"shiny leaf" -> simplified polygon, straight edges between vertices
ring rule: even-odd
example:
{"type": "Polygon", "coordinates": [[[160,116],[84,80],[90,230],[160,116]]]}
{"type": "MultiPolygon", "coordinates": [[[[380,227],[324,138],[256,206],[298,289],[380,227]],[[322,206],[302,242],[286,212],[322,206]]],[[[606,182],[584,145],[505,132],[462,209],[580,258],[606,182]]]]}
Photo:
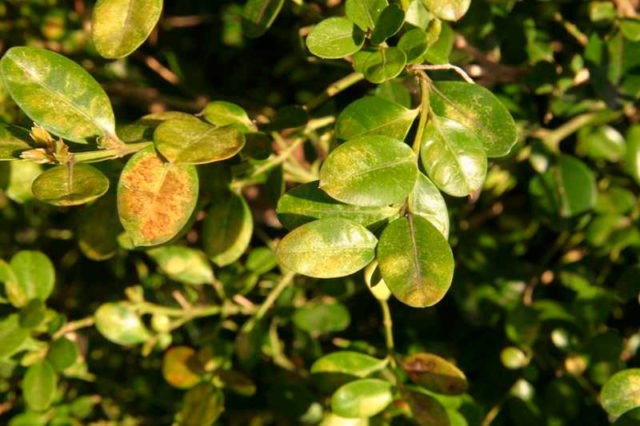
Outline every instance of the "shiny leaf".
{"type": "Polygon", "coordinates": [[[426,219],[440,231],[445,238],[448,238],[449,228],[449,217],[446,203],[436,186],[425,176],[420,172],[417,181],[409,199],[409,207],[412,213],[426,219]]]}
{"type": "Polygon", "coordinates": [[[247,1],[242,12],[242,27],[245,33],[248,37],[255,38],[261,36],[270,28],[280,11],[284,3],[284,0],[247,0],[247,1]]]}
{"type": "Polygon", "coordinates": [[[19,157],[21,152],[23,151],[32,149],[32,146],[28,143],[29,137],[28,131],[19,127],[0,124],[0,161],[7,160],[13,160],[19,157]]]}
{"type": "Polygon", "coordinates": [[[398,43],[397,47],[403,51],[406,55],[407,63],[421,62],[421,59],[427,50],[429,46],[427,33],[419,28],[413,28],[402,35],[398,43]]]}
{"type": "Polygon", "coordinates": [[[512,117],[504,105],[488,90],[481,86],[463,82],[449,82],[436,83],[431,92],[431,107],[436,115],[457,121],[464,126],[481,141],[488,157],[500,157],[508,154],[517,140],[516,126],[512,117]]]}
{"type": "Polygon", "coordinates": [[[222,266],[235,262],[247,249],[253,232],[253,220],[250,209],[243,197],[230,193],[213,200],[213,204],[207,213],[203,226],[202,241],[205,252],[217,265],[222,266]]]}
{"type": "Polygon", "coordinates": [[[395,103],[379,97],[368,96],[359,99],[347,106],[339,115],[336,122],[336,137],[347,140],[366,135],[378,135],[387,136],[399,140],[404,140],[419,110],[407,109],[395,103]]]}
{"type": "Polygon", "coordinates": [[[466,13],[470,6],[471,0],[423,0],[424,3],[430,11],[437,17],[446,21],[457,21],[466,13]]]}
{"type": "Polygon", "coordinates": [[[122,224],[135,246],[157,245],[168,241],[178,234],[187,222],[195,207],[198,195],[198,177],[195,166],[165,163],[158,157],[153,148],[147,148],[133,156],[127,163],[121,174],[118,185],[118,212],[122,224]]]}
{"type": "Polygon", "coordinates": [[[154,141],[159,152],[168,160],[173,163],[192,164],[201,164],[225,160],[237,154],[245,144],[245,139],[241,131],[233,126],[215,127],[204,122],[193,120],[168,120],[159,125],[154,132],[154,141]]]}
{"type": "Polygon", "coordinates": [[[383,9],[388,5],[387,0],[346,0],[345,5],[345,11],[346,17],[354,23],[361,29],[365,31],[373,29],[383,9]]]}
{"type": "Polygon", "coordinates": [[[84,204],[94,200],[105,194],[109,188],[109,180],[104,174],[94,167],[84,163],[80,163],[73,165],[60,165],[47,170],[38,176],[34,181],[32,185],[32,191],[35,197],[39,200],[46,203],[58,206],[74,206],[84,204]]]}
{"type": "Polygon", "coordinates": [[[371,43],[376,44],[380,44],[397,33],[401,28],[404,22],[404,12],[397,4],[390,4],[380,13],[370,37],[371,43]]]}
{"type": "Polygon", "coordinates": [[[163,0],[98,0],[94,7],[92,19],[92,38],[96,49],[100,55],[106,58],[121,58],[127,56],[139,47],[147,38],[156,25],[160,18],[163,6],[163,0]]]}
{"type": "Polygon", "coordinates": [[[121,345],[132,345],[145,342],[150,336],[148,331],[137,314],[125,303],[107,303],[100,306],[94,314],[96,329],[107,339],[114,343],[121,345]]]}
{"type": "Polygon", "coordinates": [[[172,279],[185,284],[198,285],[209,283],[213,283],[214,279],[213,270],[207,259],[205,254],[198,250],[182,246],[173,245],[155,248],[148,250],[147,254],[156,261],[161,271],[172,279]]]}
{"type": "Polygon", "coordinates": [[[601,391],[600,398],[602,406],[611,417],[616,418],[628,411],[640,406],[640,369],[635,368],[620,371],[614,375],[606,382],[601,391]]]}
{"type": "Polygon", "coordinates": [[[295,187],[283,195],[278,202],[277,211],[279,220],[287,229],[292,230],[306,223],[317,219],[338,217],[348,219],[367,227],[376,225],[398,213],[399,209],[395,207],[384,206],[378,207],[362,207],[343,203],[333,199],[324,192],[318,188],[318,180],[295,187]]]}
{"type": "Polygon", "coordinates": [[[334,198],[345,203],[362,206],[383,206],[396,203],[401,203],[413,188],[417,177],[417,169],[415,155],[409,146],[397,140],[383,136],[365,136],[348,141],[331,152],[325,161],[320,172],[320,188],[334,198]]]}
{"type": "Polygon", "coordinates": [[[376,237],[363,226],[349,220],[338,218],[327,218],[305,224],[297,228],[285,236],[277,246],[276,255],[281,264],[287,268],[304,275],[321,278],[331,278],[349,275],[363,268],[373,259],[377,241],[376,237]]]}
{"type": "Polygon", "coordinates": [[[377,258],[382,277],[394,296],[407,305],[414,307],[421,307],[432,306],[442,299],[450,287],[453,275],[454,264],[452,252],[446,240],[442,235],[432,224],[422,217],[410,215],[393,222],[387,226],[381,235],[377,253],[377,258]]]}
{"type": "Polygon", "coordinates": [[[379,50],[369,55],[363,65],[363,73],[366,79],[373,83],[379,84],[396,77],[403,71],[407,62],[405,53],[400,49],[396,47],[384,47],[379,50]]]}
{"type": "Polygon", "coordinates": [[[319,57],[329,59],[338,59],[352,54],[358,51],[362,46],[364,42],[364,33],[349,20],[341,17],[332,17],[322,21],[313,28],[306,40],[307,46],[310,52],[319,57]]]}
{"type": "Polygon", "coordinates": [[[109,99],[102,88],[85,69],[63,56],[45,49],[29,47],[13,47],[7,51],[0,62],[0,73],[7,89],[16,103],[33,121],[57,136],[79,143],[88,143],[89,138],[109,136],[115,135],[115,119],[109,99]]]}
{"type": "Polygon", "coordinates": [[[430,178],[440,190],[454,196],[466,196],[480,189],[484,181],[487,169],[487,158],[481,143],[471,131],[457,122],[443,117],[432,116],[424,130],[421,152],[422,165],[430,178]]]}
{"type": "MultiPolygon", "coordinates": [[[[20,299],[24,301],[24,304],[31,299],[37,299],[44,301],[50,296],[53,291],[55,283],[55,271],[53,265],[47,256],[38,251],[19,251],[10,259],[10,266],[16,281],[16,288],[20,295],[20,299]]],[[[17,295],[13,295],[14,301],[17,295]]]]}
{"type": "Polygon", "coordinates": [[[377,379],[361,379],[349,383],[339,388],[333,395],[331,399],[331,403],[332,411],[343,417],[354,418],[371,417],[383,411],[393,401],[392,386],[389,382],[377,379]]]}
{"type": "Polygon", "coordinates": [[[339,351],[324,356],[314,362],[310,370],[312,374],[327,373],[332,373],[345,374],[363,378],[383,369],[387,364],[387,360],[381,360],[368,355],[356,352],[346,351],[339,351]]]}
{"type": "Polygon", "coordinates": [[[241,126],[248,131],[255,131],[256,127],[250,119],[245,110],[239,106],[230,102],[220,101],[215,101],[207,104],[205,108],[202,112],[202,117],[208,122],[216,126],[238,125],[241,126]]]}

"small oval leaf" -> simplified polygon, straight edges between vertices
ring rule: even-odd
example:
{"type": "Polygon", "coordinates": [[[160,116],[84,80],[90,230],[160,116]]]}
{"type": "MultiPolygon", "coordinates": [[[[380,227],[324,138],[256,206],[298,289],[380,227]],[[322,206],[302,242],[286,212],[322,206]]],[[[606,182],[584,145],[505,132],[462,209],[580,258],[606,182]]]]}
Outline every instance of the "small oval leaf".
{"type": "Polygon", "coordinates": [[[377,258],[382,277],[394,296],[407,305],[414,307],[421,307],[432,306],[441,300],[449,289],[453,277],[454,263],[451,249],[445,238],[432,224],[422,217],[410,215],[393,222],[386,227],[381,236],[377,254],[377,258]]]}
{"type": "Polygon", "coordinates": [[[63,56],[45,49],[29,47],[13,47],[7,51],[0,62],[0,73],[7,89],[13,99],[32,120],[52,133],[73,142],[88,143],[88,139],[103,136],[110,137],[115,134],[115,119],[109,99],[103,89],[84,68],[63,56]]]}
{"type": "Polygon", "coordinates": [[[390,4],[381,12],[377,20],[374,28],[371,34],[370,41],[374,44],[380,44],[397,33],[401,28],[404,22],[404,12],[397,4],[390,4]]]}
{"type": "Polygon", "coordinates": [[[107,339],[114,343],[121,345],[132,345],[141,343],[146,341],[150,336],[148,331],[137,314],[125,303],[107,303],[100,306],[94,315],[96,327],[101,334],[107,339]]]}
{"type": "Polygon", "coordinates": [[[418,172],[414,153],[409,146],[397,140],[383,136],[364,136],[344,143],[329,154],[320,171],[320,188],[337,200],[350,204],[362,206],[381,206],[403,202],[406,197],[414,187],[418,172]]]}
{"type": "Polygon", "coordinates": [[[627,369],[614,374],[603,386],[600,396],[601,403],[606,412],[612,417],[616,418],[628,411],[640,406],[640,369],[627,369]]]}
{"type": "Polygon", "coordinates": [[[112,59],[125,57],[138,48],[148,37],[160,18],[163,6],[163,0],[98,0],[94,7],[92,19],[92,38],[96,49],[101,56],[112,59]]]}
{"type": "Polygon", "coordinates": [[[438,229],[446,239],[449,233],[449,217],[446,203],[440,192],[434,184],[425,176],[421,173],[419,173],[417,181],[409,199],[408,206],[411,212],[426,219],[438,229]]]}
{"type": "Polygon", "coordinates": [[[150,147],[134,155],[127,163],[121,174],[118,186],[118,211],[121,222],[135,246],[147,246],[156,245],[169,241],[184,227],[196,205],[199,187],[197,171],[193,165],[172,164],[163,162],[157,155],[154,149],[150,147]]]}
{"type": "Polygon", "coordinates": [[[428,353],[420,353],[411,355],[404,359],[402,367],[412,381],[434,392],[447,395],[458,395],[463,393],[467,390],[468,386],[467,380],[463,372],[454,365],[442,358],[436,355],[428,353]]]}
{"type": "Polygon", "coordinates": [[[84,163],[79,163],[74,165],[60,165],[47,170],[38,176],[34,181],[32,185],[32,191],[36,199],[46,203],[58,206],[73,206],[85,204],[98,198],[105,194],[109,188],[109,180],[104,174],[94,167],[84,163]]]}
{"type": "Polygon", "coordinates": [[[346,374],[362,378],[366,377],[384,368],[388,364],[386,359],[381,360],[365,354],[349,351],[339,351],[324,356],[314,362],[310,370],[312,374],[327,373],[331,373],[346,374]]]}
{"type": "Polygon", "coordinates": [[[232,157],[241,150],[245,143],[244,134],[234,126],[215,127],[199,120],[166,120],[158,126],[154,133],[154,141],[159,152],[168,160],[173,163],[192,164],[202,164],[225,160],[232,157]]]}
{"type": "Polygon", "coordinates": [[[387,0],[346,0],[345,5],[345,16],[354,23],[361,29],[365,31],[373,29],[381,13],[385,8],[388,5],[387,0]]]}
{"type": "Polygon", "coordinates": [[[331,399],[331,403],[332,411],[340,416],[350,418],[358,418],[371,417],[383,411],[393,401],[392,385],[388,382],[378,379],[361,379],[349,383],[339,388],[333,395],[331,399]]]}
{"type": "Polygon", "coordinates": [[[47,359],[55,370],[61,372],[72,365],[77,361],[79,354],[78,347],[76,343],[64,337],[55,340],[51,345],[47,354],[47,359]]]}
{"type": "Polygon", "coordinates": [[[156,261],[161,271],[174,280],[185,284],[198,285],[209,283],[213,283],[214,279],[213,270],[204,253],[198,250],[186,247],[175,245],[169,245],[148,250],[147,254],[156,261]]]}
{"type": "Polygon", "coordinates": [[[379,50],[368,55],[363,64],[363,68],[362,72],[367,80],[374,83],[379,84],[396,77],[403,71],[407,63],[407,59],[405,53],[400,49],[396,47],[384,47],[379,50]]]}
{"type": "Polygon", "coordinates": [[[57,376],[53,368],[47,360],[36,363],[30,366],[27,370],[22,381],[22,385],[23,395],[26,403],[29,408],[35,411],[44,411],[50,406],[54,399],[57,383],[57,376]]]}
{"type": "MultiPolygon", "coordinates": [[[[53,264],[46,255],[38,251],[20,251],[13,256],[10,261],[10,266],[16,281],[15,291],[21,293],[20,299],[26,302],[32,299],[37,299],[44,301],[50,296],[53,291],[55,284],[55,270],[53,264]]],[[[13,299],[18,298],[14,294],[13,299]]]]}
{"type": "Polygon", "coordinates": [[[168,383],[176,388],[185,389],[191,388],[201,381],[200,374],[194,370],[197,365],[196,355],[196,351],[192,348],[185,346],[177,346],[167,350],[164,355],[162,365],[162,372],[163,376],[168,383]]]}
{"type": "Polygon", "coordinates": [[[14,354],[19,351],[24,342],[30,337],[30,330],[20,326],[19,318],[19,314],[10,314],[0,321],[0,360],[6,360],[14,354]]]}
{"type": "Polygon", "coordinates": [[[364,33],[349,20],[342,17],[332,17],[322,21],[313,28],[306,40],[307,46],[310,52],[319,57],[327,59],[336,59],[348,56],[358,51],[364,43],[364,33]]]}
{"type": "Polygon", "coordinates": [[[243,108],[233,103],[222,101],[215,101],[207,104],[205,108],[202,112],[202,117],[208,122],[216,126],[238,125],[241,126],[248,131],[256,131],[257,129],[243,108]]]}
{"type": "Polygon", "coordinates": [[[295,229],[282,239],[278,245],[276,255],[279,261],[287,268],[304,275],[320,278],[331,278],[349,275],[363,268],[373,259],[377,240],[375,236],[363,226],[349,220],[340,218],[327,218],[305,224],[295,229]]]}
{"type": "Polygon", "coordinates": [[[334,332],[338,332],[347,328],[351,320],[350,314],[347,308],[342,304],[338,302],[310,302],[299,308],[295,311],[292,317],[293,323],[300,329],[305,331],[314,336],[334,332]]]}
{"type": "Polygon", "coordinates": [[[446,21],[457,21],[465,15],[470,6],[471,0],[423,0],[424,3],[430,11],[437,17],[446,21]]]}
{"type": "Polygon", "coordinates": [[[380,135],[390,137],[402,141],[406,136],[419,110],[411,110],[380,97],[368,96],[359,99],[347,106],[339,115],[336,122],[336,137],[347,140],[366,135],[380,135]]]}

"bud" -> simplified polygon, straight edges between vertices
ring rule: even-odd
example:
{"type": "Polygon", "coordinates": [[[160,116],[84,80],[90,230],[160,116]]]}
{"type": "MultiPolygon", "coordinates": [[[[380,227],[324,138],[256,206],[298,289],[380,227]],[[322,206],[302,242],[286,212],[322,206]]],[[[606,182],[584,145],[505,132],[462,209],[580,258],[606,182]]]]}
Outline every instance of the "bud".
{"type": "Polygon", "coordinates": [[[20,157],[22,159],[34,162],[40,164],[51,164],[56,162],[55,159],[50,156],[44,148],[37,148],[21,152],[20,157]]]}
{"type": "Polygon", "coordinates": [[[49,148],[53,147],[55,141],[49,132],[45,129],[36,124],[31,129],[30,136],[36,143],[40,145],[44,145],[45,148],[49,148]]]}

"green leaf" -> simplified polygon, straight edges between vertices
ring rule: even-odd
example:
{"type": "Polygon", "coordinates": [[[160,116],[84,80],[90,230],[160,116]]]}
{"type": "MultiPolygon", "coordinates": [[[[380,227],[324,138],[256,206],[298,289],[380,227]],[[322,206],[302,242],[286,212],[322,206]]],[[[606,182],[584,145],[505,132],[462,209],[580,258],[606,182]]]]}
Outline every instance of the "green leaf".
{"type": "Polygon", "coordinates": [[[202,164],[224,160],[232,157],[240,151],[246,142],[243,133],[234,126],[215,127],[199,120],[178,120],[165,121],[157,127],[154,133],[154,141],[158,150],[169,162],[187,164],[202,164]]]}
{"type": "Polygon", "coordinates": [[[200,373],[194,370],[199,365],[196,356],[196,352],[193,348],[185,346],[177,346],[171,348],[165,352],[162,364],[162,374],[165,380],[171,385],[177,388],[184,389],[192,388],[201,381],[200,373]]]}
{"type": "Polygon", "coordinates": [[[423,0],[410,0],[408,7],[406,7],[405,12],[405,22],[414,26],[422,29],[426,29],[428,25],[433,19],[433,17],[429,11],[427,10],[423,0]]]}
{"type": "Polygon", "coordinates": [[[37,299],[44,301],[50,296],[53,291],[55,284],[55,271],[53,265],[47,256],[38,251],[19,251],[10,259],[10,265],[15,277],[17,290],[21,295],[20,299],[26,302],[32,299],[37,299]]]}
{"type": "Polygon", "coordinates": [[[341,17],[332,17],[322,21],[313,28],[306,40],[307,46],[310,52],[319,57],[327,59],[336,59],[348,56],[358,51],[364,43],[364,33],[349,20],[341,17]]]}
{"type": "Polygon", "coordinates": [[[117,252],[118,248],[117,236],[123,231],[118,216],[115,192],[110,192],[92,204],[81,209],[76,217],[77,229],[77,238],[79,247],[83,254],[90,259],[98,261],[109,259],[117,252]]]}
{"type": "Polygon", "coordinates": [[[293,323],[300,329],[305,331],[313,335],[317,335],[341,331],[347,328],[351,320],[348,309],[342,304],[338,302],[310,302],[297,309],[292,316],[293,323]]]}
{"type": "Polygon", "coordinates": [[[132,345],[142,343],[149,339],[150,335],[148,331],[135,311],[125,303],[107,303],[100,306],[94,314],[96,328],[105,338],[114,343],[121,345],[132,345]]]}
{"type": "Polygon", "coordinates": [[[410,215],[393,222],[386,227],[381,236],[377,252],[377,258],[382,277],[394,296],[407,305],[414,307],[422,307],[431,306],[439,302],[448,291],[453,277],[454,263],[452,252],[450,246],[442,235],[432,224],[422,217],[410,215]]]}
{"type": "Polygon", "coordinates": [[[597,199],[597,192],[595,179],[593,173],[586,165],[576,158],[566,155],[561,155],[556,164],[552,166],[544,173],[533,178],[530,182],[529,190],[535,199],[539,208],[549,215],[567,218],[586,212],[594,207],[597,199]]]}
{"type": "Polygon", "coordinates": [[[182,408],[178,415],[179,420],[178,424],[185,426],[210,426],[217,420],[224,410],[224,395],[222,391],[207,383],[202,383],[191,389],[184,396],[182,408]]]}
{"type": "Polygon", "coordinates": [[[305,224],[297,228],[285,236],[277,246],[276,255],[281,264],[287,268],[304,275],[320,278],[331,278],[349,275],[363,268],[374,258],[374,252],[377,242],[376,237],[363,226],[349,220],[338,218],[327,218],[305,224]]]}
{"type": "Polygon", "coordinates": [[[94,167],[84,163],[79,163],[74,165],[60,165],[47,170],[38,176],[34,181],[32,185],[32,191],[36,199],[46,203],[58,206],[73,206],[85,204],[98,198],[105,194],[109,188],[109,180],[104,174],[94,167]]]}
{"type": "Polygon", "coordinates": [[[634,178],[636,182],[640,184],[640,125],[637,124],[630,127],[627,132],[626,135],[627,146],[625,158],[625,168],[630,175],[634,178]]]}
{"type": "Polygon", "coordinates": [[[92,38],[96,49],[101,56],[112,59],[125,57],[138,48],[147,38],[160,19],[163,6],[163,0],[98,0],[94,7],[92,18],[92,38]]]}
{"type": "Polygon", "coordinates": [[[203,226],[202,237],[204,250],[214,263],[220,266],[224,266],[233,263],[244,253],[248,246],[253,232],[253,220],[251,211],[244,198],[232,193],[230,193],[220,199],[214,200],[212,206],[207,213],[203,226]]]}
{"type": "Polygon", "coordinates": [[[411,94],[408,89],[402,81],[394,80],[389,80],[376,86],[374,93],[376,97],[384,99],[404,107],[405,108],[411,108],[411,94]]]}
{"type": "Polygon", "coordinates": [[[246,268],[254,272],[258,275],[264,274],[270,271],[277,266],[277,259],[274,252],[269,247],[258,247],[251,250],[248,256],[245,264],[246,268]]]}
{"type": "MultiPolygon", "coordinates": [[[[405,397],[410,406],[414,418],[419,425],[424,426],[450,426],[452,424],[446,409],[437,399],[424,393],[413,392],[409,392],[405,397]]],[[[467,422],[459,424],[459,426],[466,426],[467,422]]]]}
{"type": "Polygon", "coordinates": [[[394,35],[399,32],[404,22],[404,12],[397,4],[390,4],[381,12],[377,20],[374,28],[371,34],[370,41],[374,44],[379,44],[383,42],[394,35]]]}
{"type": "Polygon", "coordinates": [[[320,171],[320,188],[335,199],[350,204],[361,206],[382,206],[403,202],[414,186],[418,174],[415,155],[409,146],[397,140],[385,136],[371,135],[351,140],[341,145],[331,152],[325,161],[320,171]]]}
{"type": "Polygon", "coordinates": [[[182,246],[174,245],[155,248],[148,250],[147,254],[156,261],[161,271],[173,280],[186,284],[195,285],[199,285],[209,283],[213,283],[214,279],[213,270],[207,259],[206,255],[198,250],[182,246]]]}
{"type": "Polygon", "coordinates": [[[242,27],[246,36],[252,38],[256,38],[264,34],[270,28],[280,11],[284,3],[284,0],[247,0],[242,12],[242,27]]]}
{"type": "Polygon", "coordinates": [[[365,282],[369,290],[376,299],[381,301],[385,301],[389,299],[391,295],[391,291],[389,290],[380,273],[379,266],[377,260],[374,260],[365,268],[364,273],[365,282]]]}
{"type": "Polygon", "coordinates": [[[26,130],[16,126],[0,124],[0,161],[7,160],[13,160],[19,158],[21,152],[23,151],[32,149],[32,146],[27,142],[29,139],[29,132],[26,130]]]}
{"type": "Polygon", "coordinates": [[[421,159],[423,167],[432,181],[441,190],[452,196],[466,196],[480,189],[484,181],[487,170],[487,157],[480,141],[473,132],[456,121],[442,117],[431,115],[430,119],[426,126],[424,131],[421,152],[421,159]]]}
{"type": "Polygon", "coordinates": [[[387,0],[346,0],[345,7],[345,14],[348,19],[364,31],[373,29],[383,9],[388,5],[387,0]]]}
{"type": "Polygon", "coordinates": [[[43,301],[36,299],[31,299],[20,311],[20,323],[21,327],[29,329],[33,329],[39,326],[45,318],[46,314],[46,307],[43,301]]]}
{"type": "Polygon", "coordinates": [[[620,29],[625,38],[631,41],[636,42],[640,41],[640,19],[636,18],[626,18],[620,20],[619,23],[620,29]]]}
{"type": "Polygon", "coordinates": [[[29,330],[21,327],[19,321],[19,314],[10,314],[0,321],[0,360],[4,360],[7,359],[20,350],[23,344],[29,338],[30,332],[29,330]]]}
{"type": "Polygon", "coordinates": [[[207,104],[202,113],[203,118],[210,123],[216,126],[239,125],[247,131],[256,131],[257,129],[243,108],[233,103],[222,101],[215,101],[207,104]]]}
{"type": "MultiPolygon", "coordinates": [[[[445,64],[449,63],[449,58],[453,47],[455,34],[449,25],[443,22],[440,26],[430,24],[426,31],[428,36],[437,32],[437,40],[430,44],[423,58],[430,63],[435,64],[445,64]]],[[[433,22],[442,22],[440,21],[430,21],[433,22]]]]}
{"type": "Polygon", "coordinates": [[[514,121],[507,109],[490,91],[481,86],[464,82],[439,82],[432,87],[430,99],[432,108],[435,114],[458,122],[468,128],[481,141],[488,157],[500,157],[508,154],[517,140],[517,134],[514,121]]]}
{"type": "Polygon", "coordinates": [[[374,96],[368,96],[359,99],[348,105],[339,115],[336,122],[336,137],[347,140],[366,135],[378,135],[387,136],[399,140],[404,140],[419,110],[411,110],[383,98],[374,96]]]}
{"type": "Polygon", "coordinates": [[[74,364],[77,360],[79,355],[79,351],[76,343],[64,337],[62,337],[54,341],[51,345],[47,354],[47,359],[53,368],[57,371],[61,372],[74,364]]]}
{"type": "Polygon", "coordinates": [[[8,188],[7,186],[6,192],[7,196],[12,200],[18,203],[22,204],[33,199],[33,194],[31,189],[33,182],[42,172],[42,167],[38,164],[25,161],[13,161],[9,163],[10,170],[8,188]]]}
{"type": "Polygon", "coordinates": [[[427,33],[419,28],[413,28],[402,35],[398,43],[397,47],[405,53],[407,61],[409,64],[422,62],[422,58],[429,46],[427,33]]]}
{"type": "Polygon", "coordinates": [[[393,400],[392,385],[388,382],[378,379],[361,379],[349,383],[339,388],[333,395],[331,399],[331,403],[332,411],[340,416],[350,418],[356,418],[371,417],[383,411],[393,400]]]}
{"type": "Polygon", "coordinates": [[[424,3],[429,10],[431,12],[440,19],[447,21],[457,21],[466,13],[472,0],[423,0],[424,3]]]}
{"type": "Polygon", "coordinates": [[[626,147],[624,138],[615,128],[608,126],[600,126],[596,127],[584,127],[579,130],[577,136],[578,142],[576,148],[576,153],[581,156],[586,156],[595,159],[602,159],[614,162],[618,161],[626,154],[626,147]]]}
{"type": "Polygon", "coordinates": [[[446,239],[449,234],[449,217],[446,203],[440,192],[434,184],[425,176],[420,172],[414,188],[409,198],[408,205],[411,212],[426,219],[439,230],[446,239]]]}
{"type": "Polygon", "coordinates": [[[50,132],[73,142],[88,143],[88,139],[99,137],[112,137],[115,133],[115,119],[109,99],[102,88],[85,69],[63,56],[45,49],[28,47],[13,47],[7,51],[0,62],[0,72],[6,87],[13,99],[32,120],[50,132]]]}
{"type": "Polygon", "coordinates": [[[411,381],[429,390],[440,394],[449,395],[458,395],[466,392],[468,385],[467,380],[463,372],[458,369],[455,365],[436,355],[428,353],[420,353],[411,355],[404,359],[402,367],[411,381]]]}
{"type": "Polygon", "coordinates": [[[152,146],[135,154],[126,164],[119,179],[117,196],[120,221],[135,246],[149,246],[161,244],[175,237],[186,224],[196,205],[199,187],[197,171],[193,165],[164,163],[157,155],[152,146]]]}
{"type": "Polygon", "coordinates": [[[256,386],[250,377],[238,371],[232,370],[222,370],[217,373],[218,377],[222,382],[225,388],[237,394],[244,396],[253,396],[256,392],[256,386]]]}
{"type": "Polygon", "coordinates": [[[367,227],[373,227],[398,213],[399,208],[390,206],[370,207],[364,207],[347,204],[334,200],[318,187],[319,182],[315,181],[295,187],[283,195],[278,201],[277,212],[280,221],[287,229],[292,230],[306,223],[317,219],[330,218],[341,218],[348,219],[367,227]]]}
{"type": "Polygon", "coordinates": [[[41,361],[28,368],[22,381],[22,389],[25,402],[30,409],[36,411],[44,411],[50,406],[54,399],[57,385],[57,376],[52,366],[46,361],[41,361]]]}
{"type": "Polygon", "coordinates": [[[627,369],[614,374],[605,384],[601,390],[600,399],[603,408],[612,418],[616,418],[629,411],[640,406],[640,369],[627,369]]]}
{"type": "Polygon", "coordinates": [[[403,51],[396,47],[383,47],[369,55],[363,65],[363,73],[366,79],[373,83],[378,84],[396,77],[403,71],[407,63],[406,56],[403,51]]]}
{"type": "Polygon", "coordinates": [[[344,374],[364,378],[372,374],[385,368],[388,362],[386,359],[381,360],[365,354],[349,351],[339,351],[324,356],[314,362],[310,370],[312,374],[327,373],[333,373],[344,374]]]}

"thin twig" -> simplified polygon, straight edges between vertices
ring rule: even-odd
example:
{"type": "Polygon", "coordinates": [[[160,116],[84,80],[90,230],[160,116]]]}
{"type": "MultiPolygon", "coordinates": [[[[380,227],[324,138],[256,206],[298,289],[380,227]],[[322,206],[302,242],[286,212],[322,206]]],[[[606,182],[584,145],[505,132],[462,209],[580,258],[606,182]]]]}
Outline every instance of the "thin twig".
{"type": "Polygon", "coordinates": [[[437,71],[447,70],[456,72],[459,75],[467,82],[471,84],[475,84],[474,80],[461,68],[455,65],[449,64],[430,65],[424,64],[414,65],[408,67],[412,70],[437,71]]]}

